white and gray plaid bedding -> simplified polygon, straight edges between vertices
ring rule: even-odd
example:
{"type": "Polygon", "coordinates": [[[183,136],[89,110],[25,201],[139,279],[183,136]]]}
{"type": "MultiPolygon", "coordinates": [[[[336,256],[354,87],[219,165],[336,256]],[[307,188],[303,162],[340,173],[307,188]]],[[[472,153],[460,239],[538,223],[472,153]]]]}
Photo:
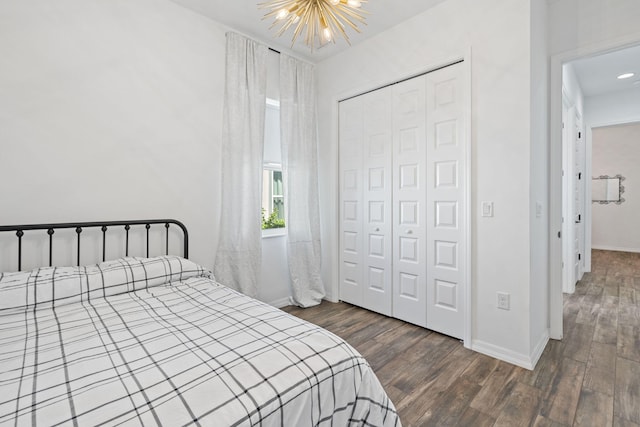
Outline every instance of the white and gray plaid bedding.
{"type": "Polygon", "coordinates": [[[400,422],[394,408],[368,364],[351,346],[327,331],[216,283],[207,271],[189,261],[175,256],[148,259],[126,258],[89,267],[67,268],[41,268],[32,272],[0,274],[0,425],[105,425],[176,426],[193,424],[207,426],[256,425],[293,426],[316,425],[346,426],[350,425],[399,426],[400,422]]]}

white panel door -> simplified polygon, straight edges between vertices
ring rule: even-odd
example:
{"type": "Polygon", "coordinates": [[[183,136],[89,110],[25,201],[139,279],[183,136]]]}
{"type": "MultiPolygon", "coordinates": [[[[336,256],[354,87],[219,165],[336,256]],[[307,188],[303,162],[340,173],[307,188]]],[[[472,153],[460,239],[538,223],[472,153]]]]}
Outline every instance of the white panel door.
{"type": "Polygon", "coordinates": [[[574,224],[575,228],[574,235],[575,239],[574,244],[574,260],[575,282],[581,280],[584,272],[584,234],[585,186],[585,181],[584,174],[586,153],[584,141],[582,137],[581,121],[579,117],[576,117],[576,123],[575,136],[576,140],[575,147],[575,184],[574,188],[575,206],[575,211],[574,224]]]}
{"type": "Polygon", "coordinates": [[[363,279],[364,244],[363,233],[364,228],[363,211],[363,113],[361,96],[339,103],[340,163],[340,213],[340,264],[339,268],[340,292],[340,300],[360,306],[363,306],[363,279]]]}
{"type": "Polygon", "coordinates": [[[426,75],[426,141],[427,160],[426,167],[427,183],[426,200],[427,320],[427,328],[462,339],[464,331],[464,303],[466,238],[465,234],[466,220],[466,147],[465,143],[463,67],[459,64],[435,71],[426,75]]]}
{"type": "Polygon", "coordinates": [[[393,86],[393,225],[393,313],[394,317],[422,326],[427,326],[426,278],[425,213],[426,189],[426,175],[425,171],[426,155],[425,132],[425,76],[420,76],[393,86]]]}
{"type": "Polygon", "coordinates": [[[392,313],[392,246],[391,233],[392,227],[391,216],[392,193],[391,184],[392,158],[391,106],[391,88],[387,87],[361,96],[363,111],[363,150],[364,161],[363,190],[364,230],[363,307],[390,316],[392,313]]]}

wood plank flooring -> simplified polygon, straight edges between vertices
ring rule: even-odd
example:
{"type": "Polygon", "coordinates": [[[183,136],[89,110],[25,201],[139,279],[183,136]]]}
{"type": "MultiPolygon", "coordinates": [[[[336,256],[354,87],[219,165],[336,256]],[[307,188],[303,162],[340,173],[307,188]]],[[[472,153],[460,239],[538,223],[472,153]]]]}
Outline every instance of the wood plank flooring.
{"type": "Polygon", "coordinates": [[[343,303],[334,304],[327,302],[312,308],[285,307],[285,311],[324,327],[345,339],[366,357],[398,410],[404,426],[610,426],[615,427],[640,426],[640,254],[603,251],[592,251],[592,270],[576,286],[576,293],[564,297],[564,326],[565,338],[561,341],[550,341],[534,371],[529,371],[465,349],[458,340],[343,303]]]}

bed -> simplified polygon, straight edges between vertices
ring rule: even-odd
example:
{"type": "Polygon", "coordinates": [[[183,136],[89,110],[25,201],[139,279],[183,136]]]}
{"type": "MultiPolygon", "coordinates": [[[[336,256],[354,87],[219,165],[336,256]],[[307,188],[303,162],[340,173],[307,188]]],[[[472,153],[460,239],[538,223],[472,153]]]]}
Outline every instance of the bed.
{"type": "Polygon", "coordinates": [[[22,265],[21,240],[28,230],[46,230],[49,241],[49,265],[52,259],[53,237],[57,225],[77,231],[77,266],[57,267],[51,265],[24,271],[0,273],[0,425],[162,425],[171,426],[192,425],[235,426],[256,425],[283,426],[332,425],[400,426],[396,410],[364,358],[346,342],[327,331],[217,283],[211,273],[188,259],[188,233],[182,224],[172,220],[91,223],[0,227],[0,231],[14,231],[19,241],[18,263],[22,265]],[[103,244],[102,262],[80,266],[80,239],[82,231],[91,226],[104,230],[125,226],[128,236],[131,225],[144,226],[148,237],[145,257],[130,257],[128,240],[125,256],[107,261],[103,244]],[[169,223],[183,228],[185,244],[181,255],[149,256],[149,229],[157,224],[165,225],[168,252],[169,223]]]}

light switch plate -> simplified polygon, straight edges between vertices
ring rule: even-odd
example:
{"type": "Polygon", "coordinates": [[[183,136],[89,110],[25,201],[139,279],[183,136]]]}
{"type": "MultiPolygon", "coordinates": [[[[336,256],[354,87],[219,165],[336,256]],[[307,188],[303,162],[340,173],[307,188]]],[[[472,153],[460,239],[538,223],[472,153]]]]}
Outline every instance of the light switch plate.
{"type": "Polygon", "coordinates": [[[493,217],[493,210],[494,212],[493,206],[493,202],[485,201],[481,203],[481,215],[484,217],[493,217]]]}

